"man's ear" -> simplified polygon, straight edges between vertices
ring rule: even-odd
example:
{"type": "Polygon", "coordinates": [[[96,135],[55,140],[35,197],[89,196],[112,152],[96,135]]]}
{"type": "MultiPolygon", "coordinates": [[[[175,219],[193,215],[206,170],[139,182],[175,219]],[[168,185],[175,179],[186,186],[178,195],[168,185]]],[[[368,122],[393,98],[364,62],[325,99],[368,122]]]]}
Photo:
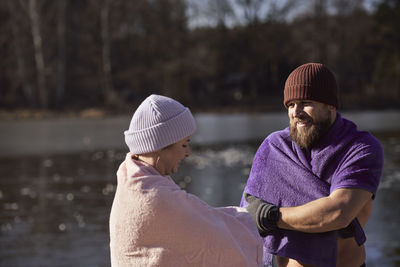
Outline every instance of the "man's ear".
{"type": "Polygon", "coordinates": [[[332,105],[328,105],[328,109],[331,111],[336,111],[336,107],[332,105]]]}

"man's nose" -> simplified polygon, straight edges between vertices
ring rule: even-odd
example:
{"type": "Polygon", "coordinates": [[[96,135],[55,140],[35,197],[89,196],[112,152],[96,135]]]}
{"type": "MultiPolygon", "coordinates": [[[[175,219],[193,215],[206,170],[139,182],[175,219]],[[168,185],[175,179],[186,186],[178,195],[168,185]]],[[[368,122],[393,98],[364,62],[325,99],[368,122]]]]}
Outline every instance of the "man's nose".
{"type": "Polygon", "coordinates": [[[297,117],[302,114],[303,110],[302,105],[296,104],[294,104],[293,109],[293,116],[296,117],[297,117]]]}

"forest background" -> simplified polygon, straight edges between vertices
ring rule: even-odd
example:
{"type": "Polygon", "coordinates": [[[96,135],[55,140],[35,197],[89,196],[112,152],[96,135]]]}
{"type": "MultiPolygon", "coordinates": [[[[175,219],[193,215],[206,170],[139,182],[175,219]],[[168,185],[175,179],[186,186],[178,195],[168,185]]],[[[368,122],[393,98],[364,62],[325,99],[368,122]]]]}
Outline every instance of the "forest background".
{"type": "Polygon", "coordinates": [[[108,113],[130,113],[150,93],[162,94],[175,98],[191,108],[194,112],[217,111],[264,112],[282,109],[282,92],[285,80],[293,69],[306,62],[321,62],[328,66],[336,75],[339,84],[341,108],[346,110],[375,109],[395,109],[400,107],[400,1],[396,0],[287,0],[283,1],[259,0],[55,0],[0,0],[0,111],[9,115],[21,110],[59,112],[78,112],[91,108],[104,110],[108,113]]]}

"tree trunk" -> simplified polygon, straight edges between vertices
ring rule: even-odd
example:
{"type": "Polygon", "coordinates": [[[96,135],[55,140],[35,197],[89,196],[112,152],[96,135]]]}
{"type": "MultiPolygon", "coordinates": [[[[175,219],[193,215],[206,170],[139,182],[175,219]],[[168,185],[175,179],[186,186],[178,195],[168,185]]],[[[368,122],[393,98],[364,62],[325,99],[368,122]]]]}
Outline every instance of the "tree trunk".
{"type": "Polygon", "coordinates": [[[57,14],[58,12],[57,21],[57,51],[58,49],[57,56],[57,83],[56,87],[55,102],[57,108],[60,105],[64,96],[65,90],[65,77],[66,55],[66,10],[67,4],[66,0],[58,0],[57,5],[57,14]]]}
{"type": "Polygon", "coordinates": [[[101,5],[100,16],[101,31],[102,47],[102,60],[103,82],[103,95],[106,105],[114,105],[116,101],[116,95],[113,89],[111,67],[111,55],[110,57],[111,44],[109,32],[109,20],[110,0],[104,0],[102,7],[101,5]]]}
{"type": "MultiPolygon", "coordinates": [[[[21,34],[18,19],[17,20],[18,12],[14,0],[9,0],[7,1],[10,14],[10,18],[11,22],[10,24],[12,32],[15,53],[15,57],[17,66],[17,78],[21,85],[22,92],[29,106],[34,107],[36,103],[33,91],[32,85],[30,84],[27,72],[25,57],[23,55],[21,36],[21,34]]],[[[15,97],[17,97],[16,89],[13,93],[12,91],[11,94],[15,94],[15,97]]],[[[14,87],[15,89],[18,87],[14,87]]]]}
{"type": "Polygon", "coordinates": [[[314,19],[314,25],[315,29],[316,37],[314,41],[316,46],[315,53],[316,51],[315,59],[319,61],[320,62],[325,62],[326,65],[327,63],[327,53],[326,49],[327,43],[326,39],[327,35],[326,36],[327,30],[327,1],[325,0],[316,0],[314,8],[315,12],[314,19]]]}
{"type": "Polygon", "coordinates": [[[29,14],[31,22],[31,28],[33,40],[34,48],[36,69],[37,71],[38,87],[39,103],[41,108],[48,109],[48,91],[46,85],[46,78],[44,58],[43,51],[42,42],[42,38],[40,30],[40,20],[37,8],[37,0],[29,0],[29,14]]]}

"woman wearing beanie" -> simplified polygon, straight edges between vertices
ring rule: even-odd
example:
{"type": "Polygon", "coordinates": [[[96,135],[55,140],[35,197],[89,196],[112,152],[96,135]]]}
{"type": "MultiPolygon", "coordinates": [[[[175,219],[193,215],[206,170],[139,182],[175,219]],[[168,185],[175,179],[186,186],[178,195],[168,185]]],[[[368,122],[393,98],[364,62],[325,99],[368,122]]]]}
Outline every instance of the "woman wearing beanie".
{"type": "Polygon", "coordinates": [[[125,134],[125,140],[130,150],[117,173],[117,188],[110,216],[110,239],[111,263],[113,267],[124,266],[262,266],[262,241],[251,217],[244,208],[234,207],[213,208],[195,196],[188,193],[178,187],[169,175],[176,172],[181,161],[190,154],[189,139],[196,129],[196,125],[190,110],[171,98],[158,95],[151,95],[143,101],[134,114],[129,127],[125,134]]]}

